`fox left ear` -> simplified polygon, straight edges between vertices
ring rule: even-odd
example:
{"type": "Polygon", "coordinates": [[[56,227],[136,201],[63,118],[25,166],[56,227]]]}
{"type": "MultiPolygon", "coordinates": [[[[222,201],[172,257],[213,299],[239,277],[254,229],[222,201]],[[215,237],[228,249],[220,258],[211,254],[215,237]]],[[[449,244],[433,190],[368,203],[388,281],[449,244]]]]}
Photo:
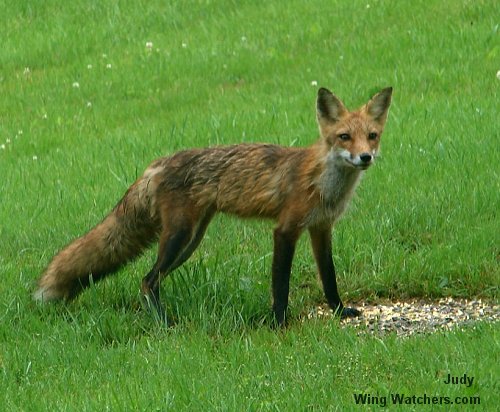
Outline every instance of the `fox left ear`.
{"type": "Polygon", "coordinates": [[[386,120],[388,112],[389,107],[391,103],[392,92],[393,88],[389,87],[384,89],[372,97],[366,105],[366,112],[376,121],[382,124],[384,124],[386,120]]]}
{"type": "Polygon", "coordinates": [[[320,125],[324,125],[326,123],[330,123],[338,121],[347,110],[341,101],[331,92],[325,88],[320,88],[318,92],[317,102],[316,106],[317,112],[317,118],[320,125]]]}

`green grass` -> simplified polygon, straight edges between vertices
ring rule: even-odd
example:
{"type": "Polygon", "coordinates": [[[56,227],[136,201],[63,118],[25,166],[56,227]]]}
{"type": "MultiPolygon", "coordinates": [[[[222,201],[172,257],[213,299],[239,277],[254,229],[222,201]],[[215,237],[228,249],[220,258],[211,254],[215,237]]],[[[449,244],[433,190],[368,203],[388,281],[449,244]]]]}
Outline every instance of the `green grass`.
{"type": "Polygon", "coordinates": [[[185,148],[244,142],[267,142],[299,146],[311,144],[318,136],[313,105],[318,86],[330,87],[351,109],[362,104],[378,88],[393,85],[394,98],[382,144],[383,156],[374,168],[368,171],[346,216],[334,230],[334,253],[342,298],[351,302],[393,298],[454,296],[498,301],[500,251],[498,117],[500,55],[498,7],[494,1],[313,1],[265,2],[235,1],[137,2],[127,1],[35,2],[6,0],[0,16],[0,279],[0,410],[152,410],[156,409],[287,410],[356,410],[352,393],[458,396],[480,395],[482,408],[493,410],[498,401],[498,325],[483,325],[449,333],[405,339],[370,337],[328,321],[301,321],[305,313],[323,300],[306,236],[298,244],[291,281],[291,325],[285,332],[268,330],[272,222],[242,221],[222,215],[214,220],[203,243],[190,261],[163,284],[162,297],[179,324],[166,330],[141,309],[138,285],[156,257],[154,248],[116,276],[89,290],[67,307],[38,308],[30,299],[35,281],[54,253],[102,219],[152,159],[185,148]],[[440,382],[449,373],[476,377],[472,388],[450,387],[440,382]]]}

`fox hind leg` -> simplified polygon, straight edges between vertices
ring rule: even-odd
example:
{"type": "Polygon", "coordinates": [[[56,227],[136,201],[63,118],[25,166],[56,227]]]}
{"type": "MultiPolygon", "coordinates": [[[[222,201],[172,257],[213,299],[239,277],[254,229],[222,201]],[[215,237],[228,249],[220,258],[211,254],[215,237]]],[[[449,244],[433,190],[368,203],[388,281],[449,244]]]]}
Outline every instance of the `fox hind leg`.
{"type": "Polygon", "coordinates": [[[174,270],[183,264],[189,258],[199,245],[203,237],[210,222],[214,215],[214,212],[210,211],[205,214],[205,215],[198,226],[195,230],[193,235],[189,243],[179,256],[172,267],[171,266],[170,271],[174,270]]]}
{"type": "Polygon", "coordinates": [[[161,319],[165,318],[164,310],[160,302],[160,284],[162,279],[181,265],[189,258],[199,245],[214,214],[214,211],[207,211],[201,219],[191,219],[177,219],[175,224],[165,218],[163,230],[160,236],[158,259],[155,264],[148,274],[143,278],[141,288],[148,305],[156,310],[161,319]]]}
{"type": "Polygon", "coordinates": [[[171,268],[190,240],[190,229],[183,228],[175,231],[164,230],[160,239],[159,252],[157,260],[155,264],[148,274],[144,278],[141,286],[142,292],[148,304],[156,310],[160,316],[160,318],[164,318],[164,311],[160,303],[159,297],[160,285],[161,279],[169,273],[171,268]]]}

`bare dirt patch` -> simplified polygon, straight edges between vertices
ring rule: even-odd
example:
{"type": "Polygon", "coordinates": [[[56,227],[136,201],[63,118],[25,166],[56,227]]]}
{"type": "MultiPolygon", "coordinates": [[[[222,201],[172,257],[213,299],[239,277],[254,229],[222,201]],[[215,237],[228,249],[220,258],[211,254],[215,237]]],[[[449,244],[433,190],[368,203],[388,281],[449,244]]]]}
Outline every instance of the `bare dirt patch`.
{"type": "MultiPolygon", "coordinates": [[[[421,300],[416,299],[407,301],[386,302],[378,304],[362,304],[355,306],[363,312],[360,317],[340,320],[341,325],[350,325],[374,333],[380,334],[395,333],[399,336],[403,337],[415,334],[429,333],[468,326],[476,322],[496,322],[500,320],[500,305],[478,300],[444,298],[437,301],[421,300]]],[[[307,318],[319,318],[333,316],[333,311],[326,306],[319,306],[308,314],[307,318]]]]}

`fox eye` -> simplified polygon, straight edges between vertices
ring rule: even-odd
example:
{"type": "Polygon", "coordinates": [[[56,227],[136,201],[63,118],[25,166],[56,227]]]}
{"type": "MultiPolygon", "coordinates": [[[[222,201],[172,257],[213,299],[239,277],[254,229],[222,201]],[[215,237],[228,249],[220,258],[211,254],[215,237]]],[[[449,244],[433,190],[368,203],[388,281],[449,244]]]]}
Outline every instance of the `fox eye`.
{"type": "Polygon", "coordinates": [[[368,139],[371,140],[375,140],[378,136],[379,135],[375,132],[372,132],[368,134],[368,139]]]}
{"type": "Polygon", "coordinates": [[[347,141],[351,139],[351,136],[350,135],[346,133],[343,133],[338,135],[338,138],[343,141],[347,141]]]}

